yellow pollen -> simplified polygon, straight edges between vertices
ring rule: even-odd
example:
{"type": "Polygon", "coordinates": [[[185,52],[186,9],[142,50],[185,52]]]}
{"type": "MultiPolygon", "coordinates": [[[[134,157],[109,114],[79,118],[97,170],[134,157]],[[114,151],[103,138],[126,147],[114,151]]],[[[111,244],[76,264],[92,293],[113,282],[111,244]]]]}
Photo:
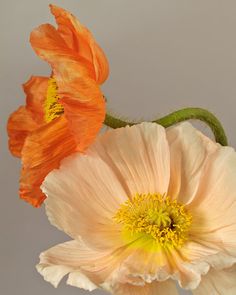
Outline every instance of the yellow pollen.
{"type": "Polygon", "coordinates": [[[51,122],[53,120],[63,114],[64,110],[63,106],[59,103],[59,99],[60,99],[58,95],[58,87],[54,78],[50,78],[48,82],[48,86],[47,90],[46,99],[44,105],[44,109],[45,113],[44,118],[47,123],[51,122]]]}
{"type": "Polygon", "coordinates": [[[133,198],[128,200],[123,204],[121,206],[114,217],[114,221],[122,225],[122,227],[124,236],[130,240],[141,239],[147,241],[151,239],[158,248],[164,248],[168,249],[173,248],[180,248],[188,238],[188,233],[193,220],[191,215],[182,204],[178,204],[176,200],[172,200],[167,196],[159,194],[136,194],[133,198]]]}

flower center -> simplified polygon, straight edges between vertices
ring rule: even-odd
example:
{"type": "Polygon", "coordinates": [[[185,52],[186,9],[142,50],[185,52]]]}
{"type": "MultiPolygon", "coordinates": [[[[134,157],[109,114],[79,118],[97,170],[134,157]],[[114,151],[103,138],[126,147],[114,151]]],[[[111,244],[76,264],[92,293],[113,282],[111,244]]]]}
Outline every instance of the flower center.
{"type": "Polygon", "coordinates": [[[145,241],[150,240],[154,241],[157,247],[166,248],[180,248],[188,238],[188,234],[192,221],[192,215],[185,209],[184,205],[180,204],[175,200],[172,200],[167,196],[159,194],[136,194],[131,200],[127,200],[119,209],[114,216],[114,220],[118,223],[122,225],[124,237],[130,241],[137,239],[145,239],[145,241]]]}
{"type": "Polygon", "coordinates": [[[44,117],[45,121],[48,123],[50,122],[64,113],[64,109],[62,105],[59,103],[59,99],[60,99],[58,95],[58,87],[54,78],[50,78],[48,84],[46,99],[44,105],[44,112],[45,110],[44,117]]]}

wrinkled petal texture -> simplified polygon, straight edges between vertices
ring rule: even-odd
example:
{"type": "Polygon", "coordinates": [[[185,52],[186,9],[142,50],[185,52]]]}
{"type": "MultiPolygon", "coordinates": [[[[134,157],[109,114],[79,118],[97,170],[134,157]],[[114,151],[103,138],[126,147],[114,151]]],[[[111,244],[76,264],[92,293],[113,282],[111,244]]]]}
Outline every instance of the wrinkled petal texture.
{"type": "Polygon", "coordinates": [[[109,72],[109,67],[108,62],[102,50],[96,42],[89,30],[82,25],[80,23],[73,15],[61,8],[56,6],[50,5],[51,11],[55,17],[58,26],[58,30],[49,24],[43,25],[35,29],[31,34],[30,40],[33,48],[37,54],[51,64],[53,63],[53,56],[58,58],[75,60],[80,63],[81,67],[86,68],[91,78],[98,84],[102,84],[107,79],[109,72]]]}
{"type": "Polygon", "coordinates": [[[91,291],[96,288],[96,285],[87,278],[81,279],[82,274],[83,276],[82,269],[86,273],[89,269],[93,268],[93,271],[91,271],[91,276],[96,283],[99,282],[95,269],[96,269],[96,262],[101,262],[97,266],[98,270],[97,271],[98,273],[101,266],[102,259],[106,258],[106,253],[99,253],[87,247],[83,242],[78,240],[79,241],[70,241],[53,247],[40,255],[40,262],[37,266],[37,270],[42,274],[45,280],[50,282],[56,287],[65,275],[69,274],[67,283],[78,287],[86,289],[91,291]]]}
{"type": "Polygon", "coordinates": [[[58,167],[61,160],[75,151],[84,152],[93,141],[102,126],[105,116],[105,101],[98,85],[105,81],[109,73],[108,63],[104,54],[89,31],[73,16],[61,8],[51,5],[51,9],[58,25],[58,30],[47,24],[41,26],[33,31],[30,38],[32,46],[38,55],[50,64],[58,87],[57,93],[65,113],[60,118],[46,125],[44,121],[44,105],[48,84],[48,79],[34,77],[23,86],[27,96],[27,107],[22,107],[11,116],[8,123],[9,147],[13,154],[22,158],[22,169],[20,183],[20,196],[34,206],[39,207],[46,198],[39,187],[47,174],[53,169],[58,167]]]}
{"type": "Polygon", "coordinates": [[[222,271],[217,271],[213,269],[205,276],[202,278],[202,282],[201,283],[197,289],[193,291],[193,295],[203,295],[207,294],[222,295],[232,295],[236,294],[236,268],[234,265],[232,268],[226,269],[222,271]]]}
{"type": "Polygon", "coordinates": [[[40,256],[40,261],[36,268],[42,276],[56,288],[64,276],[68,275],[67,284],[87,290],[92,291],[99,287],[103,288],[117,295],[134,295],[138,294],[143,295],[154,295],[159,294],[178,295],[176,287],[173,281],[169,281],[148,283],[140,285],[137,279],[133,279],[133,284],[125,282],[122,282],[122,277],[118,283],[116,274],[116,281],[113,275],[115,268],[119,267],[119,261],[115,256],[108,252],[98,251],[90,248],[80,240],[74,240],[56,246],[44,252],[40,256]]]}
{"type": "Polygon", "coordinates": [[[43,101],[44,101],[47,88],[48,78],[43,77],[39,77],[33,76],[22,86],[26,95],[26,106],[21,106],[18,110],[11,114],[8,121],[7,128],[9,139],[9,149],[14,156],[21,157],[22,149],[26,138],[30,133],[38,128],[44,124],[43,119],[43,101]]]}
{"type": "Polygon", "coordinates": [[[39,207],[45,199],[45,195],[41,192],[40,186],[45,177],[49,172],[58,167],[61,160],[75,151],[76,147],[76,143],[68,127],[68,123],[64,116],[61,116],[31,133],[26,139],[22,152],[22,168],[20,182],[20,197],[30,203],[35,207],[39,207]]]}
{"type": "MultiPolygon", "coordinates": [[[[109,270],[99,283],[92,279],[96,285],[104,283],[104,287],[116,289],[117,295],[125,291],[129,294],[135,294],[136,286],[143,286],[140,294],[152,294],[151,285],[171,279],[178,281],[181,287],[197,291],[208,287],[202,287],[201,282],[213,273],[223,272],[234,265],[236,261],[236,219],[235,214],[236,204],[236,154],[234,150],[228,147],[223,147],[213,142],[187,123],[183,123],[166,130],[157,124],[149,123],[143,123],[132,127],[127,127],[109,131],[98,137],[94,144],[90,146],[85,156],[77,153],[63,161],[60,169],[52,172],[47,176],[42,186],[43,191],[47,196],[46,209],[50,222],[78,241],[82,238],[85,244],[94,251],[101,253],[110,253],[111,260],[104,259],[104,268],[109,270]],[[133,197],[137,193],[156,193],[167,194],[172,198],[185,205],[193,217],[193,223],[190,229],[188,240],[181,249],[174,249],[170,251],[147,251],[143,249],[135,249],[123,240],[120,226],[114,222],[113,217],[117,210],[124,201],[133,197]]],[[[91,279],[88,273],[82,272],[91,279]]]]}
{"type": "Polygon", "coordinates": [[[159,282],[147,283],[143,286],[137,286],[130,284],[119,284],[115,287],[113,291],[115,295],[163,295],[161,294],[170,295],[178,295],[178,292],[176,287],[173,281],[166,281],[164,282],[159,282]]]}
{"type": "Polygon", "coordinates": [[[43,25],[33,31],[31,35],[31,42],[33,47],[38,54],[47,61],[49,62],[52,67],[58,88],[58,94],[60,98],[60,102],[64,107],[64,112],[77,143],[77,147],[78,151],[82,151],[89,146],[102,126],[105,116],[105,101],[102,93],[97,83],[91,75],[91,65],[85,58],[75,56],[72,49],[69,49],[64,40],[53,26],[49,25],[43,25]]]}
{"type": "Polygon", "coordinates": [[[108,62],[105,55],[102,50],[96,42],[92,35],[90,31],[86,28],[70,13],[59,7],[50,4],[52,14],[54,15],[58,26],[58,31],[60,35],[66,43],[68,47],[74,51],[76,55],[84,58],[90,62],[93,66],[94,70],[94,79],[98,84],[102,84],[107,78],[109,73],[109,67],[108,62]]]}
{"type": "Polygon", "coordinates": [[[231,148],[227,147],[223,147],[213,142],[189,125],[185,123],[168,129],[167,134],[170,147],[170,153],[171,173],[169,189],[169,195],[174,197],[180,202],[186,204],[186,208],[192,213],[193,221],[190,231],[189,240],[181,250],[181,255],[175,254],[174,257],[175,262],[180,272],[174,274],[175,278],[179,280],[182,287],[189,289],[195,289],[199,284],[201,280],[201,276],[207,273],[211,267],[218,269],[229,267],[236,262],[236,234],[236,220],[235,216],[236,204],[236,189],[235,185],[236,169],[236,152],[231,148]]]}
{"type": "Polygon", "coordinates": [[[111,131],[99,137],[93,146],[88,149],[86,155],[74,154],[71,158],[64,160],[61,169],[50,174],[46,179],[42,187],[45,194],[49,196],[46,205],[48,215],[53,224],[66,232],[73,237],[83,236],[83,238],[100,247],[106,247],[114,244],[113,237],[117,235],[121,235],[114,223],[112,218],[122,203],[137,193],[159,192],[164,193],[168,189],[169,173],[169,157],[166,151],[168,147],[164,128],[154,124],[142,124],[131,128],[127,128],[111,131]],[[112,238],[109,242],[110,234],[112,238]]]}

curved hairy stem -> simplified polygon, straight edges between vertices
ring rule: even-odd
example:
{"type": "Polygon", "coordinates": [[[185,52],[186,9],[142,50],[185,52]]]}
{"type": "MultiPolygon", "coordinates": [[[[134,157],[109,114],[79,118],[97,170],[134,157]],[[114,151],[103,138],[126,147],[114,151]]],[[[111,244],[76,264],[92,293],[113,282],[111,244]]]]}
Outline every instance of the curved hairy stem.
{"type": "MultiPolygon", "coordinates": [[[[208,125],[212,131],[215,137],[216,142],[220,143],[223,146],[227,146],[228,144],[227,138],[222,125],[218,119],[210,112],[204,109],[200,108],[186,108],[179,110],[169,114],[159,119],[151,121],[157,123],[165,127],[169,127],[177,123],[188,120],[193,119],[202,121],[208,125]]],[[[131,126],[139,123],[130,122],[117,118],[107,113],[105,119],[104,124],[112,128],[117,128],[124,127],[128,125],[131,126]]]]}

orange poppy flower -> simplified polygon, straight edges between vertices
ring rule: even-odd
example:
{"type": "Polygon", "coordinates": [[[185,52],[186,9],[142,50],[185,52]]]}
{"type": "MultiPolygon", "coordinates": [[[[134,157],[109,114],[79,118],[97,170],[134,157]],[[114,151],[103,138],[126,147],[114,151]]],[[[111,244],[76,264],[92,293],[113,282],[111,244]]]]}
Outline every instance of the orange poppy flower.
{"type": "Polygon", "coordinates": [[[84,152],[94,139],[101,127],[105,117],[105,103],[99,85],[106,80],[109,72],[107,59],[89,31],[70,13],[58,7],[50,5],[50,7],[58,25],[57,29],[49,24],[42,25],[35,29],[31,34],[30,40],[33,48],[38,55],[49,63],[52,69],[52,77],[33,77],[23,86],[26,97],[26,106],[22,106],[10,116],[7,127],[9,136],[9,148],[12,154],[22,159],[22,168],[20,180],[20,197],[36,207],[40,206],[46,197],[41,191],[40,186],[46,175],[52,170],[58,167],[61,159],[76,151],[84,152]]]}

